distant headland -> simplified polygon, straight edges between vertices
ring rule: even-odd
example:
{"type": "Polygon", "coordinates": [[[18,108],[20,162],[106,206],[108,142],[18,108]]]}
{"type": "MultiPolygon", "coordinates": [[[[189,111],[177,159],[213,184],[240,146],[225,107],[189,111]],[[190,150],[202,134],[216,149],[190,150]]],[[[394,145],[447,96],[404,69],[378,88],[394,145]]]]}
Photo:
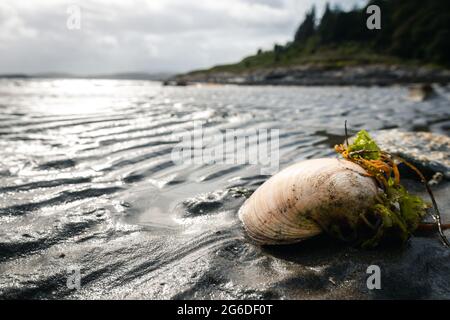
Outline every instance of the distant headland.
{"type": "Polygon", "coordinates": [[[450,83],[450,41],[450,19],[448,14],[450,10],[450,2],[445,0],[422,1],[416,0],[370,0],[365,7],[346,11],[327,5],[321,18],[316,20],[316,12],[314,7],[308,12],[296,32],[293,40],[283,45],[275,44],[272,50],[263,51],[259,49],[255,55],[247,57],[238,63],[218,66],[204,70],[198,70],[178,75],[172,79],[173,83],[207,82],[211,83],[293,85],[387,85],[399,83],[431,82],[450,83]],[[366,23],[369,15],[367,7],[377,5],[381,12],[379,29],[369,29],[366,23]]]}

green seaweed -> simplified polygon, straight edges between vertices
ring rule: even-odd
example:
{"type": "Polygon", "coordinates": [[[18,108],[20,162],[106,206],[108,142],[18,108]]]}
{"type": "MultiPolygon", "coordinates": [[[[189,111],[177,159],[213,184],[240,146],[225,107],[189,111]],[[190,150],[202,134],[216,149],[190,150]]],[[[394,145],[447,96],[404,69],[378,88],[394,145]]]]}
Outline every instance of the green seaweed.
{"type": "Polygon", "coordinates": [[[369,133],[365,130],[360,130],[357,134],[355,139],[353,143],[348,146],[348,150],[351,156],[354,154],[368,160],[376,160],[380,159],[381,151],[375,141],[370,137],[369,133]]]}
{"type": "MultiPolygon", "coordinates": [[[[360,219],[364,225],[372,231],[368,235],[365,231],[358,240],[363,248],[375,247],[388,240],[393,240],[401,243],[405,243],[417,228],[424,217],[430,205],[418,196],[409,194],[406,188],[390,176],[386,177],[387,184],[381,186],[383,190],[377,198],[376,203],[366,212],[360,215],[360,219]],[[379,223],[375,225],[369,221],[375,220],[379,223]]],[[[371,163],[381,162],[385,157],[386,153],[383,153],[376,143],[365,130],[361,130],[357,134],[352,144],[348,145],[346,151],[347,159],[360,164],[366,162],[362,162],[358,159],[371,163]]],[[[345,149],[337,148],[338,152],[345,149]]],[[[382,173],[376,173],[377,176],[382,173]]]]}
{"type": "Polygon", "coordinates": [[[380,197],[376,204],[370,209],[368,213],[377,216],[381,222],[377,228],[374,235],[368,239],[362,239],[362,247],[366,248],[378,246],[384,240],[396,241],[402,243],[406,242],[417,228],[424,217],[429,204],[416,195],[409,194],[403,186],[399,185],[391,185],[380,197]]]}
{"type": "Polygon", "coordinates": [[[381,222],[375,233],[372,237],[368,239],[363,241],[361,245],[364,248],[372,248],[377,246],[388,237],[390,241],[395,241],[403,243],[410,237],[410,233],[404,221],[401,217],[396,210],[392,210],[388,207],[382,204],[375,204],[372,209],[372,214],[378,215],[381,221],[381,222]]]}
{"type": "Polygon", "coordinates": [[[415,231],[423,218],[426,214],[426,210],[430,207],[430,204],[425,201],[420,197],[415,195],[409,194],[407,190],[401,185],[389,187],[387,191],[389,201],[392,204],[398,203],[400,211],[400,215],[406,224],[407,228],[411,232],[415,231]]]}

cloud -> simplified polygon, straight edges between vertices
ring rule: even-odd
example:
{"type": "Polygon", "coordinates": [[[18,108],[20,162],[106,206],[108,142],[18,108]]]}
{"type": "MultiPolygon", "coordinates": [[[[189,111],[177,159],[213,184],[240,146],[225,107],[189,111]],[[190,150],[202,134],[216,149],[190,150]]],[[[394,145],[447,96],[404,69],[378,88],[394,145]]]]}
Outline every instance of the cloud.
{"type": "MultiPolygon", "coordinates": [[[[84,74],[132,71],[152,72],[167,71],[177,72],[237,61],[261,48],[271,48],[275,42],[283,43],[291,39],[296,28],[309,8],[314,4],[320,9],[325,5],[325,0],[167,0],[108,1],[104,0],[92,0],[78,1],[81,12],[81,30],[69,30],[66,25],[68,17],[67,8],[72,5],[77,5],[77,1],[63,1],[53,0],[41,1],[11,0],[0,4],[0,49],[2,56],[0,63],[0,73],[22,72],[29,73],[52,71],[84,74]]],[[[361,2],[361,0],[345,1],[347,5],[361,2]]]]}

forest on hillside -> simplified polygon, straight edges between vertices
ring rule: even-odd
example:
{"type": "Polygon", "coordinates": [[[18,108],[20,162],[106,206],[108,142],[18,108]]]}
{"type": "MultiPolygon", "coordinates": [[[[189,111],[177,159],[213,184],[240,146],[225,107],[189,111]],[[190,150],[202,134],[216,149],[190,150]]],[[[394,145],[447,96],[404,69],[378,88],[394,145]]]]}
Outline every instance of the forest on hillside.
{"type": "Polygon", "coordinates": [[[295,47],[312,51],[316,50],[322,46],[353,44],[359,46],[364,46],[380,53],[396,56],[405,59],[412,59],[449,66],[450,56],[450,0],[372,0],[363,8],[357,8],[346,12],[337,7],[332,8],[327,4],[323,15],[318,20],[314,6],[307,14],[305,18],[298,28],[293,41],[285,46],[275,46],[274,51],[278,55],[290,47],[295,47]],[[365,24],[369,16],[365,9],[371,5],[377,5],[381,10],[381,29],[369,30],[365,24]]]}
{"type": "Polygon", "coordinates": [[[316,8],[312,7],[301,20],[292,40],[285,44],[275,44],[272,50],[264,50],[258,49],[256,54],[245,58],[237,64],[220,65],[207,70],[197,70],[189,74],[227,72],[237,73],[277,67],[318,66],[337,68],[348,66],[377,64],[382,65],[401,65],[420,66],[425,65],[441,69],[450,67],[450,0],[371,0],[363,7],[356,7],[348,11],[343,10],[338,6],[331,6],[327,4],[322,15],[318,16],[316,8]],[[366,9],[372,5],[377,5],[380,9],[380,29],[368,29],[366,22],[371,15],[366,9]]]}

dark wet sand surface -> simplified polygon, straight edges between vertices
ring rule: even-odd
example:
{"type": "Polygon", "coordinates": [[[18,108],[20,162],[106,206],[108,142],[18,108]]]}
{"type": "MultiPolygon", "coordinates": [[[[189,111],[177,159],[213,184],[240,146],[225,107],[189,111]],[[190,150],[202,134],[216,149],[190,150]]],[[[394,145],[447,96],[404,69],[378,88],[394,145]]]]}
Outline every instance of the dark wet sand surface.
{"type": "MultiPolygon", "coordinates": [[[[269,177],[260,173],[260,167],[248,165],[179,165],[171,162],[171,151],[178,141],[173,134],[192,129],[194,120],[205,121],[204,127],[211,129],[244,128],[280,129],[280,168],[303,159],[334,156],[331,146],[343,140],[343,120],[348,119],[352,132],[363,128],[369,130],[396,128],[407,130],[424,130],[448,135],[450,124],[449,91],[437,87],[439,97],[423,102],[408,101],[406,88],[300,87],[236,87],[232,86],[167,88],[153,82],[100,80],[0,80],[0,298],[96,298],[159,299],[182,298],[228,299],[413,298],[450,298],[450,250],[444,248],[436,237],[414,237],[404,248],[387,248],[369,251],[338,243],[324,236],[293,246],[261,248],[247,242],[236,213],[245,198],[242,191],[255,189],[269,177]],[[366,268],[373,263],[379,265],[382,272],[382,289],[370,291],[366,286],[366,268]],[[67,268],[81,268],[81,289],[67,289],[67,268]]],[[[449,183],[445,181],[433,188],[445,221],[450,221],[449,183]]],[[[417,182],[410,182],[413,190],[426,196],[417,182]]]]}

